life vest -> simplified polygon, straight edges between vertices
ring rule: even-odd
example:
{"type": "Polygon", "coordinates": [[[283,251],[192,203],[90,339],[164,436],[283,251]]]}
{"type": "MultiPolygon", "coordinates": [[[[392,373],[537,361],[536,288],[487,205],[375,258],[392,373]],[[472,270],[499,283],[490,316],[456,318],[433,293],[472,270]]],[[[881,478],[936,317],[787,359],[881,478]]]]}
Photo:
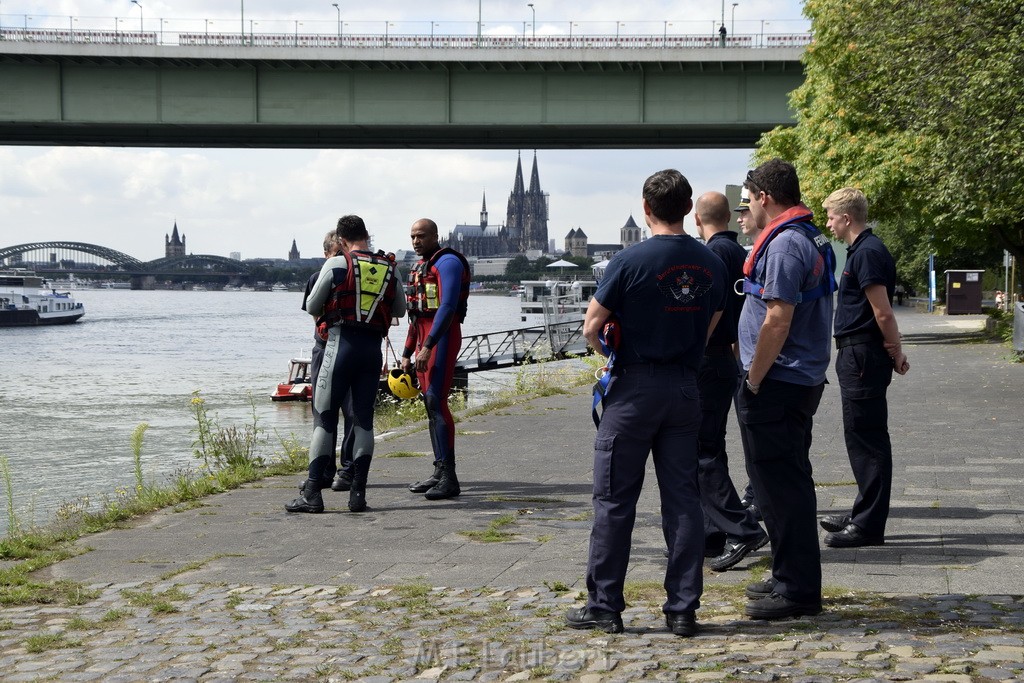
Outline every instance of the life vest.
{"type": "Polygon", "coordinates": [[[397,288],[394,258],[381,252],[375,253],[354,250],[343,254],[347,264],[345,280],[333,288],[328,298],[321,321],[328,327],[339,325],[370,329],[385,335],[391,323],[391,311],[397,288]]]}
{"type": "Polygon", "coordinates": [[[432,318],[439,308],[442,296],[440,276],[435,264],[443,255],[450,254],[456,256],[462,263],[463,268],[456,314],[458,322],[464,322],[467,313],[470,278],[470,265],[462,254],[450,248],[440,248],[429,259],[420,261],[410,271],[408,283],[406,290],[408,313],[412,316],[432,318]]]}
{"type": "Polygon", "coordinates": [[[822,259],[822,263],[827,272],[827,277],[823,277],[819,284],[798,294],[797,304],[812,301],[835,292],[838,287],[835,277],[836,258],[828,238],[815,226],[809,220],[813,214],[805,207],[801,205],[787,210],[777,220],[777,225],[766,229],[756,241],[750,254],[744,264],[744,279],[738,282],[742,282],[742,293],[763,298],[764,283],[756,281],[757,265],[764,256],[770,243],[786,230],[795,230],[811,240],[822,259]]]}

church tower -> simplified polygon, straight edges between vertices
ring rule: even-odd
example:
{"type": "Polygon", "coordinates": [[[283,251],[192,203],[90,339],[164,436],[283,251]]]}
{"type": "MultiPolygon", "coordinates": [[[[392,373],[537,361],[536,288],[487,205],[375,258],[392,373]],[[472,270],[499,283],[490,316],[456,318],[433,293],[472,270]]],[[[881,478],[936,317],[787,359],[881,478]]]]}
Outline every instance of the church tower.
{"type": "Polygon", "coordinates": [[[637,244],[642,240],[642,231],[633,218],[632,213],[625,224],[620,230],[620,242],[624,248],[637,244]]]}
{"type": "Polygon", "coordinates": [[[295,240],[294,238],[288,256],[288,260],[291,262],[295,262],[300,260],[300,254],[295,240]]]}
{"type": "Polygon", "coordinates": [[[480,225],[481,229],[486,230],[488,223],[488,214],[486,204],[486,194],[484,191],[483,196],[482,208],[480,215],[480,225]]]}
{"type": "Polygon", "coordinates": [[[535,150],[529,190],[525,188],[520,154],[518,161],[514,186],[509,198],[506,222],[510,244],[516,251],[539,250],[545,253],[548,249],[548,195],[543,192],[540,186],[537,155],[535,150]]]}
{"type": "Polygon", "coordinates": [[[175,221],[171,236],[165,235],[165,257],[180,257],[186,255],[186,243],[184,233],[179,237],[178,229],[175,221]]]}

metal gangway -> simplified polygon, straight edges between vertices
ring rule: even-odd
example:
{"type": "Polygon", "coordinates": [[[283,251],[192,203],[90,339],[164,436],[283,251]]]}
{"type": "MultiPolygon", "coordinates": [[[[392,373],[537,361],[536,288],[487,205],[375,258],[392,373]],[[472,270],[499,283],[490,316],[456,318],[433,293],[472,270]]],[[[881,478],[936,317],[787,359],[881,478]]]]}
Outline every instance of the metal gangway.
{"type": "Polygon", "coordinates": [[[545,324],[503,331],[478,334],[463,339],[463,345],[455,364],[456,374],[460,374],[518,366],[525,364],[589,355],[593,352],[583,336],[583,319],[578,314],[570,319],[555,312],[556,297],[550,297],[552,306],[545,305],[545,324]]]}

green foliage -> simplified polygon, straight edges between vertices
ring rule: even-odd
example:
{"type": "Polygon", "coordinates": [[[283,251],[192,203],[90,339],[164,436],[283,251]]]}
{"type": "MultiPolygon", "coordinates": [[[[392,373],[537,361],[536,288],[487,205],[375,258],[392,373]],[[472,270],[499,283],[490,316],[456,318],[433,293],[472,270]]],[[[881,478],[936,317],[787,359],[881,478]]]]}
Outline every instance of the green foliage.
{"type": "Polygon", "coordinates": [[[13,492],[13,479],[9,462],[6,456],[0,454],[0,478],[2,478],[6,497],[8,522],[7,528],[9,536],[17,536],[19,532],[19,525],[14,505],[13,492]]]}
{"type": "Polygon", "coordinates": [[[872,216],[900,264],[901,280],[923,272],[922,255],[938,253],[942,269],[959,267],[965,259],[973,267],[990,265],[1003,247],[1024,259],[1024,218],[1020,197],[1024,195],[1024,91],[1020,74],[1024,72],[1024,16],[1017,5],[1001,0],[973,0],[968,3],[917,3],[912,6],[880,0],[807,0],[805,7],[815,38],[804,56],[806,80],[790,97],[799,122],[795,128],[775,130],[763,136],[757,158],[783,157],[794,162],[800,171],[806,204],[816,211],[829,192],[846,185],[858,186],[869,196],[872,216]]]}
{"type": "Polygon", "coordinates": [[[255,402],[250,393],[249,398],[251,409],[251,420],[240,428],[236,426],[220,427],[215,414],[211,418],[205,403],[198,390],[193,392],[189,407],[195,420],[193,450],[194,457],[203,461],[205,470],[214,470],[228,468],[258,468],[264,464],[262,458],[256,455],[257,448],[264,443],[263,430],[259,425],[255,402]]]}
{"type": "Polygon", "coordinates": [[[133,432],[130,438],[130,443],[133,455],[134,471],[136,483],[136,490],[142,490],[144,486],[141,458],[143,443],[143,438],[145,433],[149,427],[148,423],[143,422],[138,425],[133,432]]]}

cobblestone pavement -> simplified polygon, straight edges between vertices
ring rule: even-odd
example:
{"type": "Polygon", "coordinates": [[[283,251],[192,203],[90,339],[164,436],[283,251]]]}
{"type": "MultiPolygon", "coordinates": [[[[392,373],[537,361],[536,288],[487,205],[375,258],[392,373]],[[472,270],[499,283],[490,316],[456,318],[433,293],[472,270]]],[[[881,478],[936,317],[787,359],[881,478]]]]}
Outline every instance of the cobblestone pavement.
{"type": "MultiPolygon", "coordinates": [[[[760,623],[743,618],[742,585],[765,577],[767,548],[722,575],[706,571],[698,637],[683,640],[668,633],[660,613],[664,564],[653,479],[641,499],[627,586],[626,633],[615,635],[564,628],[564,611],[581,603],[589,521],[589,455],[593,432],[585,388],[472,418],[458,425],[463,493],[457,500],[426,504],[404,488],[430,467],[426,457],[407,457],[427,445],[423,432],[380,443],[368,493],[371,510],[357,516],[344,511],[344,494],[325,492],[328,514],[287,516],[280,507],[295,494],[296,477],[281,477],[210,498],[201,507],[155,513],[126,528],[82,538],[82,554],[35,573],[36,580],[71,580],[84,585],[78,604],[0,607],[0,681],[214,681],[583,680],[885,681],[912,680],[982,682],[1024,680],[1024,467],[1024,431],[1019,409],[1024,367],[1009,364],[1005,347],[967,342],[980,319],[927,316],[899,310],[913,369],[890,389],[891,427],[897,460],[890,525],[884,547],[822,551],[826,611],[814,617],[760,623]],[[503,543],[481,543],[470,536],[491,529],[511,534],[503,543]]],[[[835,387],[828,390],[815,424],[814,464],[820,515],[847,509],[856,494],[842,444],[835,387]]],[[[736,463],[741,461],[734,426],[728,438],[736,463]]]]}
{"type": "Polygon", "coordinates": [[[741,618],[734,597],[706,595],[701,614],[702,633],[691,639],[679,639],[664,628],[651,585],[624,614],[627,630],[617,636],[562,627],[563,612],[578,601],[579,593],[536,589],[447,589],[409,582],[388,588],[213,586],[164,582],[150,585],[120,584],[101,587],[99,597],[81,606],[8,608],[0,611],[0,670],[4,681],[260,681],[535,680],[628,681],[642,680],[843,681],[1010,681],[1024,678],[1024,603],[1019,599],[977,596],[872,596],[868,601],[850,596],[832,598],[821,616],[775,622],[755,622],[741,618]]]}

